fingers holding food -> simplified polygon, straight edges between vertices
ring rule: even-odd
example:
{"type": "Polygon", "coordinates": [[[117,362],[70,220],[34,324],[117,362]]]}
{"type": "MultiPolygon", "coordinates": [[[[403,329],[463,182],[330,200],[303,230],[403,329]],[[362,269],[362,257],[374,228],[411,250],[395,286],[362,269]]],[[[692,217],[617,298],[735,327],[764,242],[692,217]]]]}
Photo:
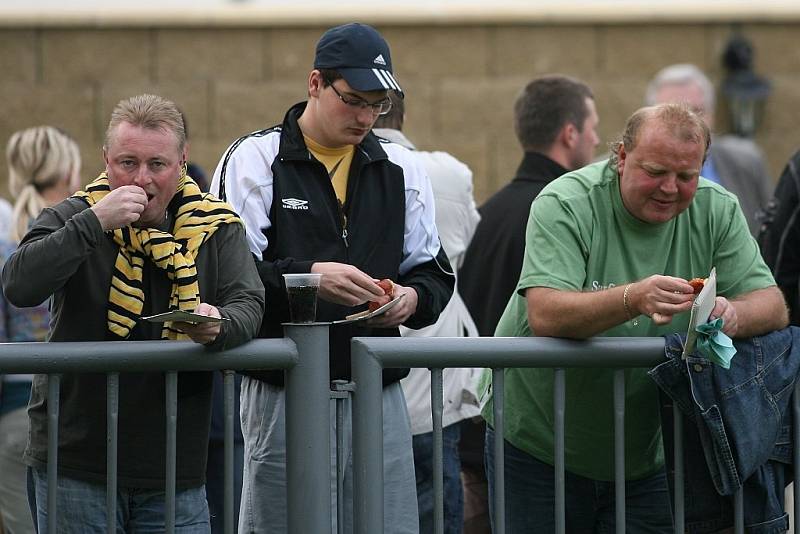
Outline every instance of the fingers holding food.
{"type": "Polygon", "coordinates": [[[384,295],[368,302],[368,310],[371,312],[388,303],[394,298],[394,283],[389,279],[383,279],[377,282],[377,284],[384,292],[384,295]]]}
{"type": "Polygon", "coordinates": [[[688,281],[689,285],[691,285],[693,289],[695,295],[697,295],[703,290],[706,278],[700,278],[696,277],[688,281]]]}

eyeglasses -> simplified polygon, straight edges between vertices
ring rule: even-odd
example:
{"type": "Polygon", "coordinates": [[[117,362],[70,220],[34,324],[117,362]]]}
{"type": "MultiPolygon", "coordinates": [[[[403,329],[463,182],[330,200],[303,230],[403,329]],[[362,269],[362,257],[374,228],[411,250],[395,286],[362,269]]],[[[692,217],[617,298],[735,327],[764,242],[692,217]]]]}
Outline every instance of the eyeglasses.
{"type": "Polygon", "coordinates": [[[340,93],[331,82],[329,85],[343,103],[351,107],[361,109],[371,108],[372,114],[381,115],[385,115],[392,109],[392,102],[388,98],[375,103],[371,103],[359,97],[346,97],[340,93]]]}

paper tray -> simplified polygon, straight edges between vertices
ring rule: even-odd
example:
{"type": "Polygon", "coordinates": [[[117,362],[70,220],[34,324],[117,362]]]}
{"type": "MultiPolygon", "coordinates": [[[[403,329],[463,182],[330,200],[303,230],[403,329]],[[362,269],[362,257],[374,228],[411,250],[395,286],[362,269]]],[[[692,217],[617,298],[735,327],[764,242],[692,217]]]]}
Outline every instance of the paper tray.
{"type": "Polygon", "coordinates": [[[371,312],[366,310],[348,316],[344,319],[333,321],[330,324],[344,324],[353,322],[362,321],[381,315],[396,305],[404,296],[404,294],[395,298],[382,306],[371,312]]]}
{"type": "Polygon", "coordinates": [[[696,327],[706,323],[715,305],[716,295],[716,272],[714,267],[705,282],[703,289],[697,296],[692,306],[688,329],[682,357],[684,358],[694,350],[697,337],[696,327]]]}
{"type": "Polygon", "coordinates": [[[230,319],[224,317],[220,318],[189,312],[175,310],[175,311],[166,312],[140,318],[142,320],[150,322],[161,323],[169,321],[178,321],[192,323],[215,323],[225,321],[230,321],[230,319]]]}

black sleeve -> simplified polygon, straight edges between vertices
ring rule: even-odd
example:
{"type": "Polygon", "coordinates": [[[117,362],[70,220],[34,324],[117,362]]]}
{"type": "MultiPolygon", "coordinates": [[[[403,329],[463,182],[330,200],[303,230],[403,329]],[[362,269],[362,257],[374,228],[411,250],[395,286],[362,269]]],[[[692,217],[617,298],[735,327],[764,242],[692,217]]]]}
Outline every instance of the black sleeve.
{"type": "Polygon", "coordinates": [[[13,304],[19,307],[27,307],[39,305],[62,287],[75,273],[104,237],[101,225],[94,213],[85,202],[78,199],[68,199],[52,208],[47,208],[38,216],[30,230],[24,237],[15,253],[11,256],[3,267],[2,280],[6,298],[13,304]]]}
{"type": "MultiPolygon", "coordinates": [[[[262,319],[265,305],[264,288],[254,265],[250,259],[250,254],[245,238],[244,227],[238,224],[228,224],[219,229],[214,237],[218,237],[218,252],[219,264],[217,270],[217,294],[212,304],[218,307],[222,316],[232,320],[228,323],[223,322],[221,334],[208,346],[220,350],[234,347],[246,342],[257,335],[262,319]]],[[[209,246],[208,242],[202,246],[209,246]]]]}
{"type": "Polygon", "coordinates": [[[434,324],[442,311],[448,303],[453,293],[455,279],[444,249],[440,246],[436,258],[416,266],[398,280],[401,285],[412,287],[418,292],[418,303],[416,312],[403,325],[409,328],[417,329],[434,324]]]}
{"type": "Polygon", "coordinates": [[[759,244],[765,261],[772,271],[778,285],[783,292],[790,307],[791,323],[800,326],[800,296],[798,292],[798,278],[800,278],[800,152],[797,152],[789,161],[779,180],[773,197],[765,211],[759,236],[759,244]]]}

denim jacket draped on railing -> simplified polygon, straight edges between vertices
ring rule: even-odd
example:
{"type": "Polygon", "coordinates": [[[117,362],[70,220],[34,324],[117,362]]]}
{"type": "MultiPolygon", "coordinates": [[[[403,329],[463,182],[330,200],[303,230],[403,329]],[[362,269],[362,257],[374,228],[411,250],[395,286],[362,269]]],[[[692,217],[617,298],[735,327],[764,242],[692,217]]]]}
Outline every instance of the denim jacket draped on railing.
{"type": "MultiPolygon", "coordinates": [[[[790,327],[758,337],[735,340],[736,353],[727,371],[695,353],[682,360],[684,335],[674,334],[666,337],[666,361],[650,371],[650,375],[684,414],[684,465],[687,532],[711,532],[732,525],[731,496],[740,488],[744,489],[745,526],[748,532],[782,532],[789,527],[783,508],[784,488],[792,459],[791,432],[791,399],[800,366],[800,328],[790,327]]],[[[671,411],[661,409],[668,465],[671,474],[671,411]]]]}

